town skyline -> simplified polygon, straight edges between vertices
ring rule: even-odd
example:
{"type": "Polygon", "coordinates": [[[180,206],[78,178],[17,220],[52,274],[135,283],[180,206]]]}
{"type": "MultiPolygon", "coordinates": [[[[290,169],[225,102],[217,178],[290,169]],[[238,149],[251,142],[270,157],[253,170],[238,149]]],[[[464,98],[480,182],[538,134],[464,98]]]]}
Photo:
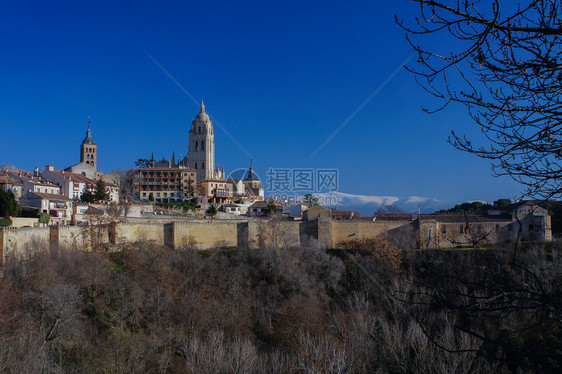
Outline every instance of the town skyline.
{"type": "Polygon", "coordinates": [[[340,192],[367,196],[426,197],[449,203],[517,197],[523,189],[507,178],[492,178],[489,163],[455,150],[445,142],[450,130],[472,134],[476,132],[463,108],[452,108],[433,116],[423,113],[420,106],[435,104],[401,66],[412,54],[392,18],[395,13],[405,18],[417,8],[405,1],[403,9],[363,2],[354,9],[332,4],[324,7],[314,18],[315,4],[288,3],[263,5],[256,3],[241,6],[209,4],[172,5],[150,15],[150,1],[127,13],[124,5],[97,7],[65,3],[51,9],[44,4],[33,9],[15,4],[1,4],[6,57],[0,64],[9,73],[0,79],[3,87],[0,123],[11,140],[0,152],[0,164],[12,164],[27,171],[50,163],[58,169],[75,162],[75,148],[82,138],[90,115],[94,137],[100,146],[98,165],[106,173],[119,168],[133,168],[135,160],[153,155],[158,159],[187,153],[187,132],[198,108],[186,92],[198,101],[203,99],[216,126],[216,157],[228,171],[247,166],[250,159],[265,186],[268,168],[333,168],[340,171],[340,192]],[[17,153],[31,144],[35,152],[17,153]],[[342,27],[336,30],[332,27],[336,20],[342,27]],[[257,21],[251,15],[257,13],[262,17],[257,21]],[[148,18],[147,28],[141,27],[148,18]]]}

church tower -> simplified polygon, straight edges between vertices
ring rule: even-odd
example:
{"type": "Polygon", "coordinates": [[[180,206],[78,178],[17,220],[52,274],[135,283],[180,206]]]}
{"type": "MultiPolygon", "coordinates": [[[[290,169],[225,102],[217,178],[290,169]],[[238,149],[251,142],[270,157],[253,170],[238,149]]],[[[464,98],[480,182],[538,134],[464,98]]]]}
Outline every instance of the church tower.
{"type": "Polygon", "coordinates": [[[91,135],[91,131],[90,127],[91,123],[90,119],[88,117],[88,126],[85,139],[83,141],[80,147],[80,162],[83,162],[93,167],[97,172],[97,145],[93,140],[91,135]]]}
{"type": "Polygon", "coordinates": [[[223,173],[215,169],[215,150],[213,125],[208,115],[205,111],[204,103],[202,101],[200,108],[200,112],[192,122],[192,126],[189,132],[188,155],[188,167],[197,170],[197,182],[210,179],[223,179],[223,173]]]}

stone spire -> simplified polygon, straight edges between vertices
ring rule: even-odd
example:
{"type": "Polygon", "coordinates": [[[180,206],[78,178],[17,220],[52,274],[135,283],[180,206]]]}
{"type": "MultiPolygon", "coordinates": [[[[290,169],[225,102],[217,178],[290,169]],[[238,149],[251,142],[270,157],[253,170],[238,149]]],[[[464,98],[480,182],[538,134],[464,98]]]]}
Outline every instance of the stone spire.
{"type": "Polygon", "coordinates": [[[205,108],[203,100],[202,100],[200,108],[200,113],[205,113],[205,108]]]}
{"type": "Polygon", "coordinates": [[[244,180],[248,181],[251,181],[258,180],[254,174],[253,167],[253,160],[251,160],[250,165],[250,167],[248,171],[248,175],[246,179],[244,180]]]}
{"type": "Polygon", "coordinates": [[[89,116],[88,118],[88,126],[86,136],[82,144],[95,144],[95,142],[93,140],[91,133],[91,127],[90,129],[91,121],[89,116]]]}

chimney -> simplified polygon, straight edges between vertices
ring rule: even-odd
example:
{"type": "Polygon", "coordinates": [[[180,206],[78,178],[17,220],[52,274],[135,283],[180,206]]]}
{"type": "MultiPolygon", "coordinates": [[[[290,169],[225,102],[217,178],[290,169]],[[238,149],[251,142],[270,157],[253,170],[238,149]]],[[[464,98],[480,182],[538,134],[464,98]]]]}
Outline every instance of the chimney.
{"type": "Polygon", "coordinates": [[[34,172],[36,176],[39,176],[39,168],[37,167],[35,167],[34,172]]]}
{"type": "Polygon", "coordinates": [[[46,165],[46,170],[49,171],[54,171],[54,166],[52,165],[46,165]]]}

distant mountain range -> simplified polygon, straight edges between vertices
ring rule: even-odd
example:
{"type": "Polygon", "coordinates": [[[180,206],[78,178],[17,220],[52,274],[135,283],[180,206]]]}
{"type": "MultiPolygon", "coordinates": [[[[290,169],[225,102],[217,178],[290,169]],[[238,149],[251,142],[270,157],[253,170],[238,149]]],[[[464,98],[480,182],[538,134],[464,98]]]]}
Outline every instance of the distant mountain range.
{"type": "Polygon", "coordinates": [[[416,196],[412,196],[404,198],[393,196],[378,196],[358,195],[339,192],[330,192],[324,193],[313,194],[318,198],[321,205],[332,208],[343,210],[353,210],[358,212],[364,216],[368,216],[373,215],[376,210],[381,206],[392,205],[400,209],[406,213],[418,213],[418,203],[421,213],[431,213],[437,210],[451,208],[451,203],[444,202],[434,198],[429,198],[416,196]]]}

